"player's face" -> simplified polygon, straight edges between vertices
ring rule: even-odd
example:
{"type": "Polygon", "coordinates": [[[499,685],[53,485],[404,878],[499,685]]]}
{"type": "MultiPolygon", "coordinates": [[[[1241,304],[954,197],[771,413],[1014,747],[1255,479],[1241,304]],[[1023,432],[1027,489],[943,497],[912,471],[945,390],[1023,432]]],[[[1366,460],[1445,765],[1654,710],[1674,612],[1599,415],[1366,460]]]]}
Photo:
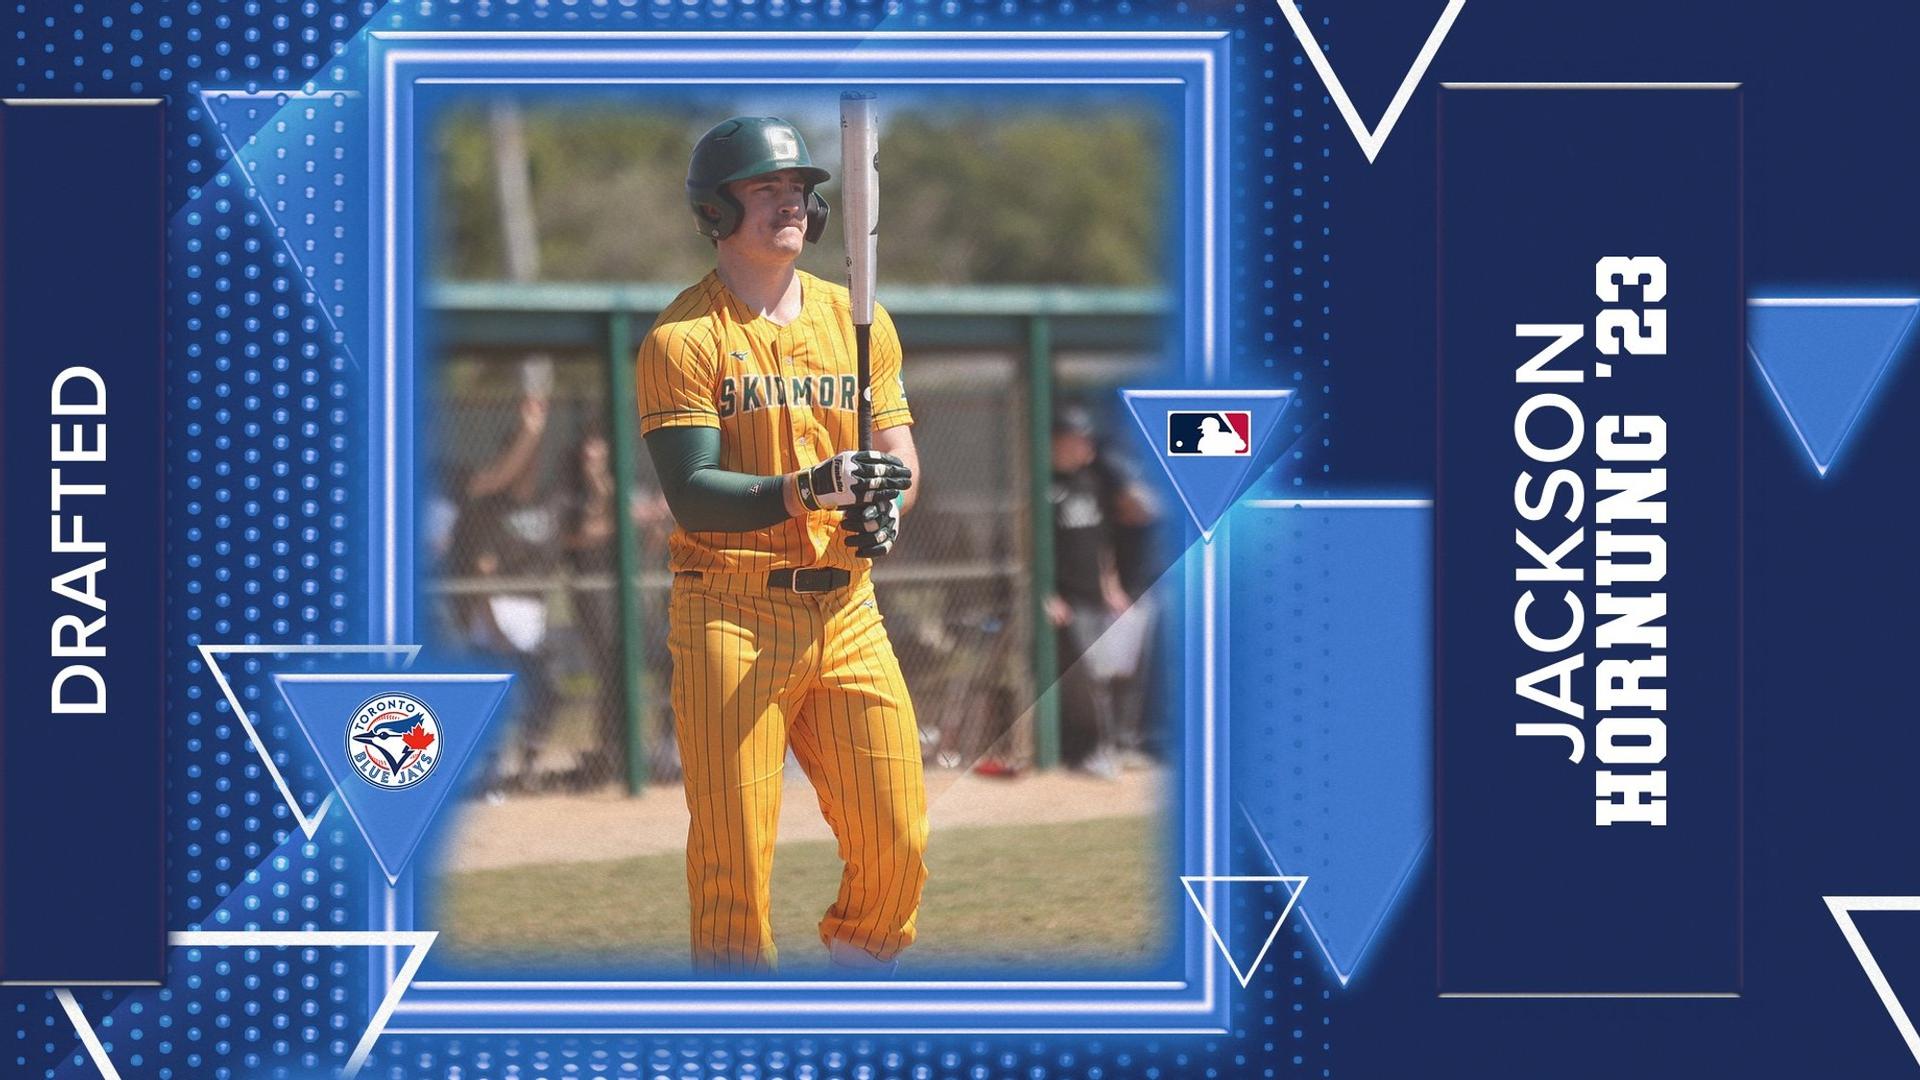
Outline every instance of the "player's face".
{"type": "Polygon", "coordinates": [[[778,258],[788,260],[796,259],[804,247],[807,222],[805,181],[797,170],[784,170],[730,183],[726,189],[740,203],[743,212],[740,226],[721,243],[731,245],[735,252],[763,259],[778,258]]]}

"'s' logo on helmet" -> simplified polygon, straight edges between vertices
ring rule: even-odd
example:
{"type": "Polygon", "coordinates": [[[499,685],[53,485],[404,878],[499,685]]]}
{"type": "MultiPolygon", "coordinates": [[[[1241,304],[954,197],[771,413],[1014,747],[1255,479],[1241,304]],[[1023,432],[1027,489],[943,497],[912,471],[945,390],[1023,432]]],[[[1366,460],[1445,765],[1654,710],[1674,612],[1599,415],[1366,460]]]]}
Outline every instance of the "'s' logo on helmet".
{"type": "Polygon", "coordinates": [[[441,726],[423,701],[401,692],[373,697],[357,710],[347,728],[345,748],[350,761],[361,777],[378,787],[395,790],[410,787],[425,779],[434,769],[440,755],[441,726]]]}
{"type": "Polygon", "coordinates": [[[767,142],[773,157],[784,160],[792,160],[798,158],[799,154],[797,138],[791,130],[779,128],[769,128],[766,132],[767,142]]]}

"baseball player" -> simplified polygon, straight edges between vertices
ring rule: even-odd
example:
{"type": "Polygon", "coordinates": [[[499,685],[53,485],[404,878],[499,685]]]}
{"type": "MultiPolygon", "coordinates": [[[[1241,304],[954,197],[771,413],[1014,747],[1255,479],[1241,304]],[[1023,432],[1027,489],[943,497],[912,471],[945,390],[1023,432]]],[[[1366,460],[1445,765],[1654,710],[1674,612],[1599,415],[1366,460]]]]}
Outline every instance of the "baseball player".
{"type": "Polygon", "coordinates": [[[848,290],[795,269],[796,258],[824,230],[829,207],[815,189],[830,175],[813,164],[798,130],[781,119],[739,116],[708,130],[694,149],[686,187],[699,233],[715,245],[717,269],[678,296],[657,320],[638,351],[640,425],[677,527],[670,540],[672,700],[691,820],[687,861],[695,968],[730,973],[771,971],[778,958],[770,927],[770,880],[785,758],[790,748],[812,782],[845,864],[838,895],[818,926],[832,963],[886,973],[915,936],[928,827],[917,723],[871,587],[869,561],[891,551],[912,492],[915,453],[895,327],[877,307],[871,335],[873,451],[857,451],[855,366],[848,290]]]}

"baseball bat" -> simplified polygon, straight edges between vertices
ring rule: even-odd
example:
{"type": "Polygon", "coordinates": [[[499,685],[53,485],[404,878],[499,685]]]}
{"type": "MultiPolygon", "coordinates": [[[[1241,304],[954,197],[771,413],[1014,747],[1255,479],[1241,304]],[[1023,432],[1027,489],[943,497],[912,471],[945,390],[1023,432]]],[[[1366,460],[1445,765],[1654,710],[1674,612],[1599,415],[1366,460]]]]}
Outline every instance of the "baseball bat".
{"type": "Polygon", "coordinates": [[[877,129],[874,94],[854,91],[841,95],[841,133],[843,218],[846,237],[847,265],[858,379],[857,424],[859,449],[871,449],[872,394],[870,368],[870,343],[876,274],[878,198],[877,153],[877,129]]]}

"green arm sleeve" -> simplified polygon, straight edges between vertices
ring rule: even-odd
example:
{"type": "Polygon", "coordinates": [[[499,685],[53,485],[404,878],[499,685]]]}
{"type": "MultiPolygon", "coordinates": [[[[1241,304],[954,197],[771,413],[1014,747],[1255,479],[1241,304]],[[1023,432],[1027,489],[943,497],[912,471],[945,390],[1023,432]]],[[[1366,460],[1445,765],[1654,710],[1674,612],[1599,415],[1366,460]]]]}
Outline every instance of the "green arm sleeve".
{"type": "Polygon", "coordinates": [[[791,518],[784,501],[785,477],[752,475],[719,469],[721,441],[719,429],[702,425],[659,428],[644,438],[670,509],[677,523],[688,532],[720,531],[735,532],[768,528],[791,518]]]}

